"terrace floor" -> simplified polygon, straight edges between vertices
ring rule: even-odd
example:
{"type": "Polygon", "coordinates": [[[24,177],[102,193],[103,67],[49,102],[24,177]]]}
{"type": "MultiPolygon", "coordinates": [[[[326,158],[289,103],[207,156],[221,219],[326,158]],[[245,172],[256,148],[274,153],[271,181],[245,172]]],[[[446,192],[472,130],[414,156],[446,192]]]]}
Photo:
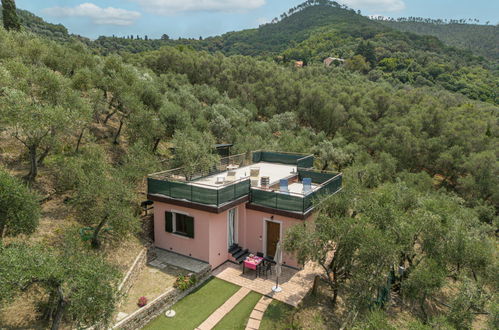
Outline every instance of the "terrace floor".
{"type": "MultiPolygon", "coordinates": [[[[258,177],[267,176],[270,178],[270,183],[273,184],[278,183],[280,179],[284,179],[297,173],[297,169],[296,165],[287,165],[274,163],[261,162],[250,165],[242,167],[235,169],[236,175],[235,180],[239,180],[250,177],[250,168],[259,168],[260,172],[258,177]]],[[[227,171],[221,173],[202,178],[192,182],[193,185],[208,186],[215,188],[224,186],[216,183],[218,177],[222,177],[226,178],[229,172],[227,171]]]]}
{"type": "Polygon", "coordinates": [[[307,264],[303,270],[296,270],[286,267],[282,267],[282,274],[278,281],[283,290],[278,293],[273,292],[272,289],[276,282],[276,275],[273,267],[273,274],[268,274],[268,278],[262,277],[255,278],[255,272],[249,271],[242,275],[242,266],[227,262],[213,271],[213,276],[264,295],[296,307],[310,290],[312,288],[315,276],[320,274],[320,270],[312,264],[307,264]]]}

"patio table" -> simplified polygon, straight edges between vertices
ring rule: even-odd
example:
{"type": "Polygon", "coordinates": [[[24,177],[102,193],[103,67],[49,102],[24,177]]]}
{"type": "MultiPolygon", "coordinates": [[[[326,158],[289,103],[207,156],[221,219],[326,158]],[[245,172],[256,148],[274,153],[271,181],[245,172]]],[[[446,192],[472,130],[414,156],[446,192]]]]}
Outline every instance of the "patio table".
{"type": "Polygon", "coordinates": [[[253,256],[248,256],[243,262],[243,275],[245,272],[245,268],[255,270],[255,277],[256,277],[258,273],[257,271],[257,267],[261,264],[264,259],[263,257],[253,256]]]}

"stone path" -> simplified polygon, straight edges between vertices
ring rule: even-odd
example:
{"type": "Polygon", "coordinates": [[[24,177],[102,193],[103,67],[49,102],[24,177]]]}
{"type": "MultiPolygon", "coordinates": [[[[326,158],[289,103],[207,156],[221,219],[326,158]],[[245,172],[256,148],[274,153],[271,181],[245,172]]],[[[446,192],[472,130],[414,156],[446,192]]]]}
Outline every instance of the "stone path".
{"type": "Polygon", "coordinates": [[[221,306],[206,319],[196,330],[210,330],[214,327],[221,321],[223,317],[233,309],[250,291],[249,289],[245,288],[241,288],[232,296],[221,306]]]}
{"type": "Polygon", "coordinates": [[[322,270],[316,268],[313,264],[308,264],[300,271],[291,269],[287,267],[282,267],[282,273],[279,279],[279,284],[283,290],[278,293],[272,292],[272,287],[275,286],[276,280],[275,271],[267,277],[255,277],[254,272],[246,272],[246,274],[242,274],[242,269],[241,265],[237,265],[230,263],[226,263],[213,271],[213,275],[218,278],[259,293],[290,305],[296,307],[302,300],[310,290],[312,288],[315,276],[322,270]]]}
{"type": "Polygon", "coordinates": [[[258,330],[260,326],[261,321],[265,312],[272,300],[273,299],[265,296],[262,296],[262,297],[259,301],[254,308],[254,309],[251,314],[245,329],[248,330],[258,330]]]}

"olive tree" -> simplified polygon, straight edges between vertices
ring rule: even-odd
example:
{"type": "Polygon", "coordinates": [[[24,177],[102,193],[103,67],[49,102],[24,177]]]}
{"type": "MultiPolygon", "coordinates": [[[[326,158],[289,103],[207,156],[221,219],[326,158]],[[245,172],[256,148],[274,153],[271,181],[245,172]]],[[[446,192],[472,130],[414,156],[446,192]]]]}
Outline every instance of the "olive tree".
{"type": "Polygon", "coordinates": [[[10,70],[12,85],[2,88],[0,92],[0,124],[9,128],[11,135],[21,143],[26,149],[30,163],[30,170],[26,177],[28,182],[34,182],[37,176],[39,166],[54,147],[63,137],[72,135],[75,123],[78,123],[80,118],[90,114],[85,102],[70,87],[69,81],[59,74],[44,67],[27,67],[19,63],[11,63],[7,66],[10,70]]]}
{"type": "Polygon", "coordinates": [[[60,161],[57,180],[60,191],[72,191],[72,196],[69,203],[77,214],[77,219],[83,224],[92,228],[92,234],[91,243],[94,248],[99,248],[101,244],[101,236],[104,231],[108,232],[112,237],[121,238],[138,231],[139,222],[134,212],[135,198],[133,182],[125,180],[126,176],[109,164],[103,151],[98,146],[90,145],[82,150],[82,154],[73,157],[65,158],[60,161]]]}
{"type": "Polygon", "coordinates": [[[120,277],[117,269],[107,263],[102,257],[86,252],[80,247],[74,247],[64,246],[64,249],[59,250],[40,245],[34,246],[23,244],[14,244],[2,249],[0,255],[0,268],[2,272],[0,279],[0,306],[15,297],[16,293],[28,291],[33,285],[37,285],[44,289],[48,296],[46,313],[51,322],[51,330],[60,329],[64,320],[78,328],[94,326],[105,326],[110,322],[114,312],[118,297],[117,291],[118,281],[120,277]]]}
{"type": "Polygon", "coordinates": [[[219,156],[215,155],[213,150],[215,141],[212,135],[208,133],[202,133],[192,130],[188,130],[186,131],[178,131],[176,132],[172,141],[175,147],[175,157],[174,159],[176,166],[182,168],[182,172],[185,176],[187,180],[190,180],[195,174],[206,173],[213,169],[219,160],[219,156]]]}
{"type": "Polygon", "coordinates": [[[40,207],[36,195],[27,188],[26,185],[16,179],[0,168],[0,244],[4,236],[10,236],[12,237],[23,234],[31,234],[37,229],[40,213],[40,207]]]}

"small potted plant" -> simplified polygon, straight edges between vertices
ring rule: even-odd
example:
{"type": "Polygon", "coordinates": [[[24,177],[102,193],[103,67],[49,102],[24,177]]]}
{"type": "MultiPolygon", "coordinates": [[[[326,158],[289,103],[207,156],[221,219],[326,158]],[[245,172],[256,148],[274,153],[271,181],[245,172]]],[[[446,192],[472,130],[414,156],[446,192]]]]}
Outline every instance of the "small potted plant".
{"type": "Polygon", "coordinates": [[[142,308],[143,306],[144,308],[145,304],[146,306],[148,301],[146,297],[143,296],[139,298],[138,303],[137,302],[138,307],[142,308]]]}

